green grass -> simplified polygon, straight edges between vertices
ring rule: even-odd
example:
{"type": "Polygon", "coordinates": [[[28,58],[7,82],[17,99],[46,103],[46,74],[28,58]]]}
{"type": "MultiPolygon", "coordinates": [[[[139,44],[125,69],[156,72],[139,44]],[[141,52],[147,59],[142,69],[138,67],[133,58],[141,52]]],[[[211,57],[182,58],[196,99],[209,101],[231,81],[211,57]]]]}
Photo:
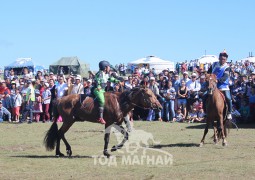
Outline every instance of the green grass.
{"type": "MultiPolygon", "coordinates": [[[[228,146],[214,145],[211,138],[213,131],[210,129],[205,142],[206,143],[202,148],[197,147],[202,137],[204,124],[197,124],[150,122],[135,122],[134,127],[153,134],[155,140],[161,143],[156,146],[151,145],[151,148],[161,150],[169,153],[173,155],[173,165],[169,166],[143,165],[122,165],[121,161],[123,154],[119,152],[111,153],[116,156],[117,166],[103,166],[99,164],[95,165],[93,155],[101,155],[104,143],[103,136],[104,126],[87,122],[83,123],[75,123],[66,134],[66,137],[72,147],[73,153],[73,158],[57,158],[54,156],[55,152],[47,152],[42,144],[45,133],[49,128],[51,123],[45,124],[41,123],[25,124],[12,124],[4,123],[0,124],[1,141],[0,142],[0,179],[255,179],[255,173],[254,169],[255,165],[255,140],[254,125],[249,125],[249,128],[243,127],[238,131],[231,129],[228,139],[228,146]]],[[[111,135],[109,148],[117,143],[114,135],[111,135]]],[[[65,153],[65,146],[61,142],[61,151],[65,153]]],[[[150,151],[149,155],[155,155],[156,151],[150,151]]],[[[138,155],[142,154],[139,150],[138,155]]]]}

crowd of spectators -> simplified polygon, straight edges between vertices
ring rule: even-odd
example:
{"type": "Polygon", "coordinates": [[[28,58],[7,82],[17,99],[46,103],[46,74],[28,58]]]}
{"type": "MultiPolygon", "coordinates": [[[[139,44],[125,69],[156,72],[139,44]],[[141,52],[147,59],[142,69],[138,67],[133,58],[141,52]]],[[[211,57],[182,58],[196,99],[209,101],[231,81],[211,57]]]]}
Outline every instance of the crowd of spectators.
{"type": "MultiPolygon", "coordinates": [[[[166,69],[159,73],[155,73],[155,69],[149,69],[148,65],[139,67],[133,65],[129,71],[124,64],[116,65],[114,70],[110,74],[119,80],[115,83],[108,81],[104,91],[115,91],[122,92],[137,87],[148,87],[154,92],[163,107],[162,111],[156,110],[146,110],[135,107],[133,111],[133,118],[136,120],[140,119],[149,121],[184,122],[192,123],[195,122],[204,122],[205,118],[205,114],[203,110],[203,103],[202,98],[204,93],[206,93],[206,88],[205,73],[212,64],[199,64],[195,62],[176,63],[175,71],[170,71],[166,69]]],[[[54,100],[69,94],[82,94],[91,95],[94,82],[94,73],[89,71],[89,77],[82,77],[79,75],[70,75],[47,73],[39,71],[35,76],[29,72],[27,68],[24,68],[21,76],[17,76],[11,69],[8,76],[0,80],[0,122],[4,119],[10,122],[48,122],[52,121],[52,107],[54,100]]],[[[252,122],[255,118],[255,68],[253,63],[245,62],[234,63],[230,62],[229,65],[231,67],[230,78],[230,85],[233,104],[233,116],[235,121],[239,123],[252,122]]],[[[61,116],[58,120],[61,121],[61,116]]]]}

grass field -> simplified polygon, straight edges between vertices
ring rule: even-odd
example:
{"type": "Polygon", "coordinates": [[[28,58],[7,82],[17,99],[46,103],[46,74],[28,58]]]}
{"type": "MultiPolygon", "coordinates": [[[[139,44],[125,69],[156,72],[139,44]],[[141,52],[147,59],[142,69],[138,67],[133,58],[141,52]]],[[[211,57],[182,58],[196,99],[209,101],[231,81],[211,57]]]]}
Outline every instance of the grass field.
{"type": "MultiPolygon", "coordinates": [[[[159,145],[151,145],[151,148],[172,154],[173,158],[173,164],[168,166],[148,165],[125,165],[121,164],[121,160],[125,153],[116,152],[112,153],[116,159],[118,165],[114,166],[103,165],[98,162],[102,151],[104,142],[103,137],[104,126],[87,122],[81,123],[75,123],[67,133],[66,137],[72,147],[73,153],[73,158],[58,158],[54,156],[55,152],[50,152],[46,151],[43,145],[43,138],[52,123],[14,124],[2,123],[0,126],[1,139],[0,144],[0,179],[103,179],[204,179],[255,179],[255,141],[254,124],[246,125],[246,127],[240,127],[239,131],[231,129],[228,139],[228,146],[214,145],[211,138],[212,130],[210,129],[204,145],[202,148],[197,147],[200,141],[203,133],[204,124],[189,124],[153,122],[143,122],[139,121],[135,123],[135,129],[140,129],[153,134],[155,141],[160,141],[159,145]],[[93,155],[100,155],[96,160],[93,155]]],[[[116,144],[116,138],[111,134],[110,147],[116,144]]],[[[61,147],[62,152],[65,153],[65,147],[62,142],[61,147]]],[[[148,155],[156,155],[156,151],[151,151],[148,155]]],[[[138,155],[143,153],[138,150],[138,155]]]]}

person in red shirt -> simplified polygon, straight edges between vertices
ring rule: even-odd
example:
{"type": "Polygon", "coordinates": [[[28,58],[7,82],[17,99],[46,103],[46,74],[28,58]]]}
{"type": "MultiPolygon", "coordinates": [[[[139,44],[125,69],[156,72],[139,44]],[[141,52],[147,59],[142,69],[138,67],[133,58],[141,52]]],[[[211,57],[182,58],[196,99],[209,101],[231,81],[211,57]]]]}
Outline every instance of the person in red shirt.
{"type": "Polygon", "coordinates": [[[10,93],[10,91],[6,84],[6,82],[2,81],[0,84],[0,96],[1,94],[3,98],[4,94],[4,92],[7,91],[9,95],[10,93]]]}

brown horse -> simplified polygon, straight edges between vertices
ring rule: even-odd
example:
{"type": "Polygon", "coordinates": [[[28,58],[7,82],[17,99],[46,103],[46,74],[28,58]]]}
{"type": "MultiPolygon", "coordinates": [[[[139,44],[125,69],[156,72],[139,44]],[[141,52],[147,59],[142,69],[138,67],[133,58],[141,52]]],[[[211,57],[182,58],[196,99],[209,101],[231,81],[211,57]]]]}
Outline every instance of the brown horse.
{"type": "MultiPolygon", "coordinates": [[[[56,156],[65,156],[60,151],[60,140],[62,139],[65,144],[66,148],[67,155],[70,156],[72,155],[71,147],[67,141],[64,135],[69,129],[75,121],[85,121],[96,122],[99,116],[98,107],[99,106],[98,102],[91,97],[86,97],[86,99],[82,101],[80,95],[75,94],[64,97],[58,100],[55,104],[54,118],[55,120],[50,128],[47,133],[44,139],[44,143],[47,150],[54,150],[56,145],[56,156]],[[57,125],[56,120],[59,115],[61,115],[63,120],[62,126],[59,130],[57,125]]],[[[146,108],[158,108],[162,109],[161,105],[154,94],[150,89],[146,88],[133,88],[132,90],[126,91],[122,93],[117,93],[105,92],[105,105],[104,118],[106,122],[105,129],[109,127],[114,124],[118,125],[121,130],[117,129],[124,135],[123,141],[119,144],[112,147],[111,151],[115,151],[121,148],[128,139],[128,133],[121,125],[123,121],[125,116],[136,106],[146,108]]],[[[106,132],[104,138],[105,143],[103,152],[105,156],[109,157],[110,155],[108,152],[108,147],[110,132],[106,132]]]]}
{"type": "Polygon", "coordinates": [[[208,88],[208,97],[205,105],[206,105],[207,114],[206,125],[203,137],[201,141],[200,146],[201,147],[203,146],[205,137],[208,132],[208,129],[211,124],[213,125],[214,133],[214,141],[216,145],[220,139],[223,139],[222,143],[223,147],[227,145],[226,136],[227,138],[227,123],[226,115],[227,109],[224,96],[217,87],[217,82],[216,75],[212,74],[207,74],[206,77],[206,81],[209,83],[208,88]]]}

